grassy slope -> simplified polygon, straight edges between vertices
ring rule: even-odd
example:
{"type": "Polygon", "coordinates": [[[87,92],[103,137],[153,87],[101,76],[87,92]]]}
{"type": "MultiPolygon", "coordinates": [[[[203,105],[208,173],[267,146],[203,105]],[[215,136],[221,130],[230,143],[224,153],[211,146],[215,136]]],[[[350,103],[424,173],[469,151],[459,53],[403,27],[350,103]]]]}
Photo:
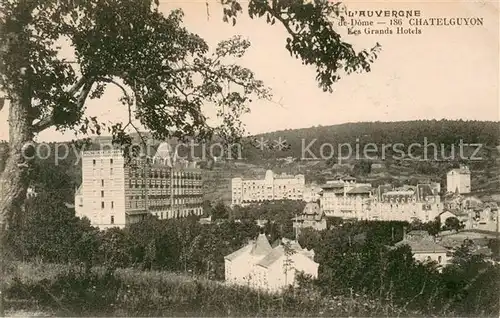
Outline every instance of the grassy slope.
{"type": "MultiPolygon", "coordinates": [[[[227,286],[221,283],[169,272],[144,272],[130,269],[117,271],[117,280],[114,284],[101,282],[102,279],[91,281],[86,290],[83,286],[88,282],[79,280],[68,274],[71,269],[67,266],[48,264],[16,264],[15,268],[11,267],[9,271],[9,287],[18,290],[17,298],[29,299],[35,296],[37,302],[27,302],[24,306],[13,313],[40,313],[69,316],[90,315],[138,316],[306,316],[421,316],[416,312],[408,312],[394,307],[389,304],[383,306],[379,301],[367,299],[361,296],[326,298],[314,292],[297,290],[284,296],[262,292],[258,293],[245,287],[227,286]],[[65,273],[66,277],[58,281],[57,276],[65,273]],[[16,282],[12,281],[14,276],[20,279],[16,282]]],[[[7,304],[13,305],[14,292],[8,290],[7,297],[11,299],[7,304]]],[[[100,272],[102,277],[103,269],[94,269],[94,272],[100,272]]]]}

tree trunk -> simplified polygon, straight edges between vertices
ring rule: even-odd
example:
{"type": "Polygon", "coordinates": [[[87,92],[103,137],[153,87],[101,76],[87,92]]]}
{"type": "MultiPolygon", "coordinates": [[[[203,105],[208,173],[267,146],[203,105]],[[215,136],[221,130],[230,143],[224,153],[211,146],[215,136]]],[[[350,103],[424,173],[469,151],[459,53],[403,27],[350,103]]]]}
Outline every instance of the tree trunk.
{"type": "MultiPolygon", "coordinates": [[[[25,103],[19,102],[21,100],[11,99],[9,109],[9,155],[3,172],[0,177],[0,271],[1,277],[5,277],[4,267],[7,255],[6,252],[8,247],[6,243],[6,231],[10,222],[16,214],[21,212],[21,207],[25,198],[28,185],[27,174],[27,168],[20,167],[19,165],[24,163],[29,164],[23,153],[23,146],[32,140],[31,124],[29,120],[28,112],[29,106],[25,103]]],[[[4,317],[4,300],[5,280],[0,281],[0,316],[4,317]]]]}
{"type": "Polygon", "coordinates": [[[5,169],[0,177],[0,223],[7,227],[15,214],[20,212],[23,203],[25,198],[28,185],[28,180],[27,176],[29,164],[36,154],[35,151],[28,153],[23,146],[27,145],[32,142],[33,136],[31,129],[31,123],[29,122],[28,107],[16,100],[12,100],[9,109],[9,156],[5,165],[5,169]],[[24,167],[22,164],[28,164],[24,167]]]}

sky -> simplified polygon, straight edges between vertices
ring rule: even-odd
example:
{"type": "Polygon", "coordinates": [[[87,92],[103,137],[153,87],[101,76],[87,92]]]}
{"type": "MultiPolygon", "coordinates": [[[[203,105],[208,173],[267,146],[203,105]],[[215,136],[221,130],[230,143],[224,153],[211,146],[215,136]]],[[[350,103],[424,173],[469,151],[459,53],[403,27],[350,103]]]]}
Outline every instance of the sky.
{"type": "MultiPolygon", "coordinates": [[[[272,89],[273,101],[257,101],[251,104],[251,112],[242,118],[248,132],[252,134],[278,130],[363,121],[393,121],[427,119],[499,120],[499,13],[498,2],[481,0],[443,1],[348,1],[344,3],[349,10],[420,10],[422,18],[439,17],[483,18],[484,25],[473,27],[422,27],[422,35],[369,35],[347,36],[344,28],[339,28],[339,32],[357,49],[370,48],[378,41],[383,47],[370,73],[355,74],[344,77],[335,85],[333,93],[325,93],[316,85],[314,68],[302,65],[301,61],[291,57],[285,47],[286,31],[277,23],[272,26],[265,23],[265,19],[251,19],[245,14],[238,19],[235,26],[222,22],[222,7],[215,0],[160,0],[160,9],[166,13],[175,8],[181,8],[185,14],[185,25],[191,32],[199,34],[212,47],[222,40],[238,34],[251,41],[251,47],[239,63],[253,70],[257,77],[272,89]]],[[[120,91],[110,86],[102,99],[88,102],[88,114],[100,116],[101,120],[108,121],[125,120],[126,111],[118,101],[120,91]]],[[[73,135],[48,130],[41,133],[37,140],[50,141],[59,141],[71,139],[73,135]]],[[[8,139],[8,125],[0,125],[0,139],[8,139]]],[[[0,123],[8,121],[8,106],[0,111],[0,123]]]]}

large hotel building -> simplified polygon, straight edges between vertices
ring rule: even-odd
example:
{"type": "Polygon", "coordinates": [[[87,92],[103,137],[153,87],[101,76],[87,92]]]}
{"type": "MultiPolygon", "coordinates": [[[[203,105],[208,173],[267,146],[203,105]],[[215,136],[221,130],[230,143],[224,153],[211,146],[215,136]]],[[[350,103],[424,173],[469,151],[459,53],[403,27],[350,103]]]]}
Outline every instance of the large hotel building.
{"type": "Polygon", "coordinates": [[[287,199],[290,200],[303,200],[305,185],[305,180],[304,175],[301,174],[293,176],[285,174],[275,175],[271,170],[267,170],[264,179],[254,179],[232,178],[232,205],[244,206],[253,203],[257,203],[266,201],[281,200],[287,199]]]}
{"type": "Polygon", "coordinates": [[[372,220],[391,221],[389,220],[406,221],[411,222],[415,220],[419,220],[425,222],[433,221],[443,210],[439,194],[440,188],[439,184],[434,183],[422,184],[395,189],[391,186],[380,186],[374,189],[368,184],[357,183],[354,178],[350,177],[327,182],[322,188],[320,200],[320,207],[326,216],[339,217],[345,219],[372,220]]]}
{"type": "Polygon", "coordinates": [[[129,224],[140,221],[148,214],[156,216],[161,219],[184,217],[191,214],[198,215],[203,215],[202,203],[203,199],[201,169],[195,167],[194,163],[172,164],[165,154],[168,145],[162,143],[154,157],[150,159],[132,160],[130,164],[126,164],[121,150],[106,150],[84,151],[82,155],[82,183],[75,193],[75,211],[77,217],[86,217],[90,220],[92,225],[104,229],[112,227],[124,227],[129,224]]]}

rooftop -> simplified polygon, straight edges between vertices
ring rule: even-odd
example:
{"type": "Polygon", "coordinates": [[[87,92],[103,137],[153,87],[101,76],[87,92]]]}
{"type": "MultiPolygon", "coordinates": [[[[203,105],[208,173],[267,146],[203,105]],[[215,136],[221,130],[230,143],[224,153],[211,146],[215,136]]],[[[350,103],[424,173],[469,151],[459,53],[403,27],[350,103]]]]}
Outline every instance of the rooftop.
{"type": "Polygon", "coordinates": [[[272,248],[265,234],[259,234],[258,238],[257,239],[254,243],[250,251],[250,254],[256,256],[265,255],[271,252],[272,248]]]}
{"type": "Polygon", "coordinates": [[[456,173],[459,174],[470,174],[470,171],[468,167],[466,166],[461,166],[460,168],[456,168],[449,171],[448,174],[456,173]]]}
{"type": "Polygon", "coordinates": [[[281,245],[279,245],[276,247],[268,254],[261,260],[256,264],[258,265],[267,268],[275,262],[285,255],[284,247],[281,245]]]}
{"type": "Polygon", "coordinates": [[[308,202],[305,207],[303,211],[303,214],[308,215],[314,215],[319,214],[321,213],[319,204],[316,202],[308,202]]]}
{"type": "Polygon", "coordinates": [[[346,193],[348,194],[367,194],[371,193],[371,187],[369,186],[364,185],[360,186],[357,186],[352,189],[351,190],[346,193]]]}
{"type": "Polygon", "coordinates": [[[440,245],[432,241],[423,239],[424,240],[411,240],[405,239],[395,244],[395,247],[399,247],[404,245],[408,245],[411,249],[413,253],[446,253],[447,249],[440,245]]]}

